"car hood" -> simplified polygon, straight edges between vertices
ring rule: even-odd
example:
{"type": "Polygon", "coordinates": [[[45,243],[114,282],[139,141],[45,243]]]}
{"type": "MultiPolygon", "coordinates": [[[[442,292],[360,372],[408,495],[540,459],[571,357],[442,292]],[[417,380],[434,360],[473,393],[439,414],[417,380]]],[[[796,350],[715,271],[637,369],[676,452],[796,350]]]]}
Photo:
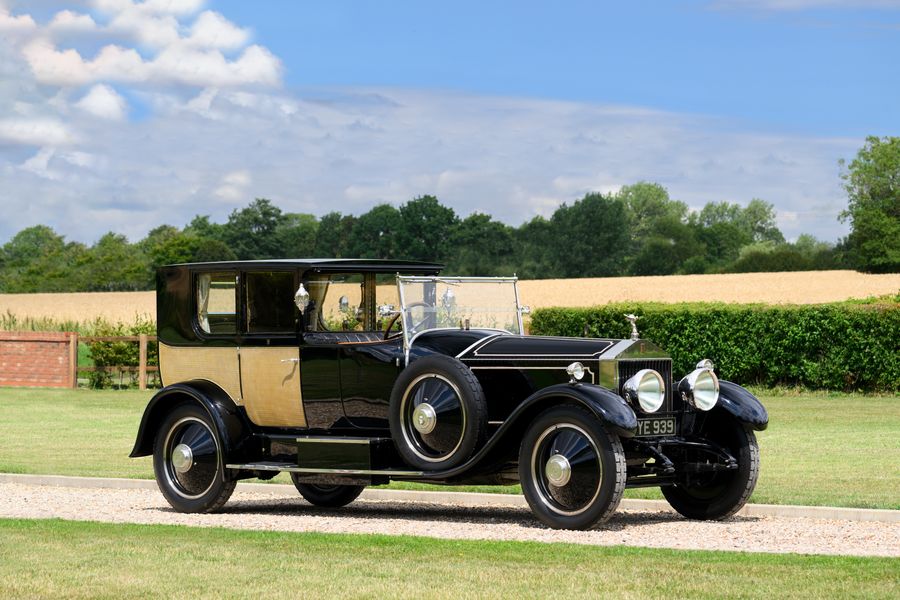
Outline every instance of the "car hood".
{"type": "Polygon", "coordinates": [[[484,338],[481,343],[472,346],[458,357],[465,361],[490,361],[516,359],[564,361],[587,361],[596,360],[615,346],[621,340],[607,339],[504,335],[500,334],[484,338]]]}

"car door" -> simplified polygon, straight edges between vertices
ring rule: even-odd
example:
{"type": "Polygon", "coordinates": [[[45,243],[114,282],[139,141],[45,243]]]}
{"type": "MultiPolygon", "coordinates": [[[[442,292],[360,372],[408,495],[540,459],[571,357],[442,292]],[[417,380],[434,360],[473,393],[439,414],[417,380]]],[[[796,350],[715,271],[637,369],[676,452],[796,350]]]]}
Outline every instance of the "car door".
{"type": "Polygon", "coordinates": [[[242,398],[245,409],[252,422],[260,426],[283,427],[307,427],[307,422],[301,392],[301,373],[299,343],[297,332],[297,311],[293,303],[293,296],[297,285],[295,271],[248,271],[243,276],[242,304],[243,337],[239,353],[242,398]]]}

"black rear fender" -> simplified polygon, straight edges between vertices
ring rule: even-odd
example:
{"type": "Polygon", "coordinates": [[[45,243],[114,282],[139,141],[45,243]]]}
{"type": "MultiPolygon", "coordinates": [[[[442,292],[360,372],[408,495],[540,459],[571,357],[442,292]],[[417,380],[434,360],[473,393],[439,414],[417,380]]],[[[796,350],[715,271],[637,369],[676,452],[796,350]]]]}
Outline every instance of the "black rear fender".
{"type": "Polygon", "coordinates": [[[134,447],[130,455],[133,458],[152,454],[155,437],[166,415],[176,407],[185,404],[193,404],[201,407],[208,413],[215,426],[217,436],[226,462],[244,462],[246,451],[245,446],[251,436],[251,427],[245,416],[223,390],[211,382],[199,380],[166,386],[155,394],[148,404],[143,415],[134,447]]]}

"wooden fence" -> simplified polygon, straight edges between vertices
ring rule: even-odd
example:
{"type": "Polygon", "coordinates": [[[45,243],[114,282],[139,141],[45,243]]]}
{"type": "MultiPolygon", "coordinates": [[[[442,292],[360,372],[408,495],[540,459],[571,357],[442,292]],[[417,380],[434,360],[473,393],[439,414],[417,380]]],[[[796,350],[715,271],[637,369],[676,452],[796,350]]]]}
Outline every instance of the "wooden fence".
{"type": "Polygon", "coordinates": [[[73,387],[77,387],[77,372],[109,371],[132,372],[138,371],[138,385],[140,390],[147,390],[147,373],[158,373],[158,366],[148,366],[148,342],[157,342],[157,336],[145,334],[133,336],[86,336],[80,337],[73,333],[73,344],[76,350],[74,359],[72,363],[73,375],[71,379],[75,382],[73,387]],[[96,342],[137,342],[139,346],[139,366],[122,366],[110,365],[99,367],[95,366],[79,367],[77,363],[77,345],[79,341],[89,344],[96,342]]]}

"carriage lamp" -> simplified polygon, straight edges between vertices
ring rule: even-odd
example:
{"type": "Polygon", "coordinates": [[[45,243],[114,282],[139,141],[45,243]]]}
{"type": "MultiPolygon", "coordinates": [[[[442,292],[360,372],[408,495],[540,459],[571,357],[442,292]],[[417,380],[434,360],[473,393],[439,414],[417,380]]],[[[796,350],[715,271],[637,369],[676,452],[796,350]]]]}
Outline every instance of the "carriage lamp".
{"type": "Polygon", "coordinates": [[[623,384],[623,392],[630,401],[637,401],[643,411],[649,413],[658,411],[664,403],[665,397],[665,385],[662,376],[653,369],[642,369],[623,384]]]}
{"type": "Polygon", "coordinates": [[[575,383],[583,378],[585,373],[585,369],[582,363],[578,362],[574,362],[566,367],[566,371],[570,378],[570,383],[575,383]]]}
{"type": "Polygon", "coordinates": [[[697,368],[681,380],[678,385],[678,390],[681,394],[683,399],[695,409],[703,411],[710,411],[716,404],[719,397],[719,381],[712,368],[712,361],[705,359],[697,364],[697,368]]]}

